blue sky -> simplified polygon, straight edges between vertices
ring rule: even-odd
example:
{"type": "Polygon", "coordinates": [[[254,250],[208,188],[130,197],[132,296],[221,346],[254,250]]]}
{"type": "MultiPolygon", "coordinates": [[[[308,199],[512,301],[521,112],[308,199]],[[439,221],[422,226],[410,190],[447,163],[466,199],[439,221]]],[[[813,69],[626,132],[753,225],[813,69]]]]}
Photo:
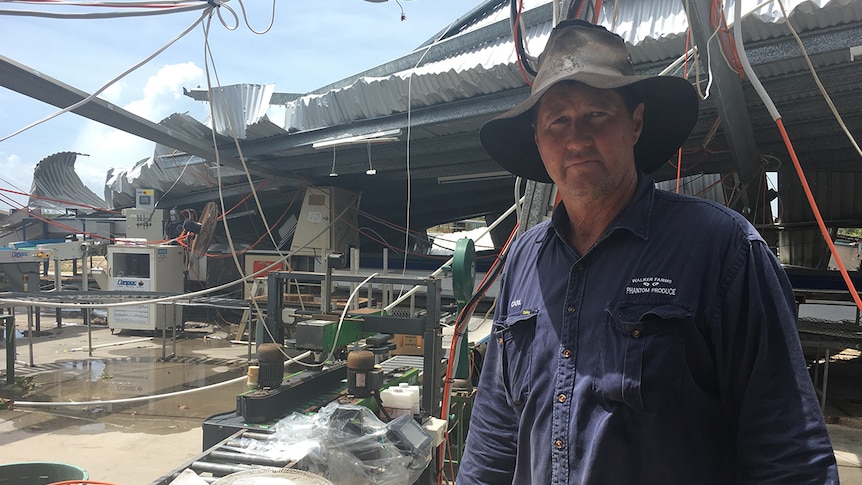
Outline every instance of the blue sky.
{"type": "MultiPolygon", "coordinates": [[[[484,0],[406,0],[375,3],[362,0],[282,0],[277,3],[273,27],[263,35],[253,33],[241,18],[237,29],[229,30],[214,16],[208,40],[214,56],[214,69],[222,86],[239,83],[274,84],[276,92],[307,92],[406,54],[484,0]],[[402,7],[407,20],[401,20],[402,7]]],[[[172,40],[200,17],[201,10],[156,16],[93,20],[40,18],[0,15],[0,54],[87,93],[95,91],[172,40]]],[[[110,167],[129,167],[152,154],[154,143],[115,130],[68,112],[0,143],[0,187],[29,192],[34,166],[48,155],[63,151],[85,153],[76,160],[76,173],[98,196],[104,196],[105,175],[110,167]]],[[[207,105],[182,95],[183,88],[206,87],[203,29],[199,26],[154,59],[108,89],[100,97],[155,123],[176,112],[186,112],[202,122],[207,117],[207,105]]],[[[0,86],[0,139],[59,110],[0,86]]],[[[263,31],[271,21],[272,3],[259,1],[244,3],[251,29],[263,31]]],[[[80,7],[51,8],[47,5],[3,3],[0,11],[17,10],[88,13],[106,11],[80,7]]],[[[240,4],[235,0],[226,3],[241,16],[240,4]]],[[[231,27],[236,24],[231,15],[222,15],[231,27]]],[[[6,202],[0,202],[0,209],[10,209],[6,202]]]]}

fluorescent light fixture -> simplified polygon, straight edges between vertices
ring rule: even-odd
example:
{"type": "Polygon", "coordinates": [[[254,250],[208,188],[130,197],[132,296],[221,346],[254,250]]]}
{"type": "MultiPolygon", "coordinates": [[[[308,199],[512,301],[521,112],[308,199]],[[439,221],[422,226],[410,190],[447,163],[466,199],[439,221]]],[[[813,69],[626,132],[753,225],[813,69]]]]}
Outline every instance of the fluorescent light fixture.
{"type": "Polygon", "coordinates": [[[385,143],[399,141],[398,137],[402,133],[400,129],[394,129],[368,134],[323,141],[313,143],[312,146],[315,149],[320,149],[339,146],[356,145],[372,143],[385,143]]]}
{"type": "Polygon", "coordinates": [[[437,177],[438,184],[444,184],[468,182],[474,182],[490,180],[514,177],[509,171],[496,171],[494,172],[488,172],[451,176],[437,177]]]}

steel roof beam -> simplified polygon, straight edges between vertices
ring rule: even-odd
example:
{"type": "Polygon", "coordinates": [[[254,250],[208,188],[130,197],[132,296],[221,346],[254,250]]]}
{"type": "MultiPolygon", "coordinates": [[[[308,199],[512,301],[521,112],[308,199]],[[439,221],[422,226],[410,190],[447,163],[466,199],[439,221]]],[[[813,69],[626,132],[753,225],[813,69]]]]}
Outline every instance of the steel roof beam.
{"type": "Polygon", "coordinates": [[[689,10],[687,12],[695,42],[701,56],[710,51],[709,61],[712,71],[711,96],[716,96],[716,108],[721,120],[721,126],[736,164],[738,174],[744,189],[741,199],[742,207],[735,208],[747,217],[756,212],[752,204],[757,204],[759,187],[759,155],[756,145],[751,121],[746,110],[747,106],[738,72],[729,68],[718,50],[722,48],[719,44],[707,49],[707,44],[714,31],[710,22],[710,10],[712,2],[708,0],[692,0],[684,2],[689,10]]]}
{"type": "MultiPolygon", "coordinates": [[[[212,161],[216,160],[216,153],[212,145],[147,120],[97,97],[71,111],[74,113],[97,122],[163,145],[212,161]]],[[[4,56],[0,55],[0,85],[16,92],[45,103],[64,109],[85,99],[90,95],[85,92],[61,82],[4,56]]],[[[224,164],[243,171],[242,162],[228,155],[223,155],[218,158],[224,164]]],[[[257,173],[257,175],[272,177],[268,174],[257,173]]]]}

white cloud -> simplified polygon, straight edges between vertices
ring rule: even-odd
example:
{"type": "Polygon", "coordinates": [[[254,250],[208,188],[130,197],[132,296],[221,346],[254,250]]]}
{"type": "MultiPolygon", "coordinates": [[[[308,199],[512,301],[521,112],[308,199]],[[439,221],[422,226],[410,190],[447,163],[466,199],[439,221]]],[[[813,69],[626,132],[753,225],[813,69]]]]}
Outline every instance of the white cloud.
{"type": "MultiPolygon", "coordinates": [[[[32,177],[30,173],[21,170],[23,163],[20,157],[14,154],[10,154],[0,151],[0,181],[0,185],[5,189],[13,190],[23,192],[28,192],[32,181],[32,177]]],[[[14,194],[3,190],[0,194],[0,207],[6,208],[9,199],[15,200],[16,205],[26,205],[27,201],[27,197],[14,194]]]]}
{"type": "MultiPolygon", "coordinates": [[[[76,151],[90,155],[89,157],[78,157],[76,164],[76,172],[85,184],[102,197],[107,170],[114,167],[131,167],[137,162],[152,155],[155,143],[96,122],[87,122],[74,143],[76,151]]],[[[187,106],[183,106],[185,100],[193,102],[190,98],[185,98],[182,93],[182,86],[197,82],[203,77],[203,71],[192,62],[182,64],[166,65],[160,68],[155,75],[149,77],[143,89],[137,89],[117,83],[104,93],[106,98],[113,98],[115,103],[121,104],[120,94],[134,92],[144,95],[141,99],[132,100],[125,103],[123,108],[141,117],[157,123],[173,113],[186,111],[187,106]]]]}
{"type": "Polygon", "coordinates": [[[177,103],[183,98],[182,91],[183,86],[203,78],[204,71],[192,62],[182,64],[166,65],[159,69],[157,73],[148,79],[143,90],[143,98],[126,104],[125,109],[140,116],[157,122],[176,111],[177,103]]]}

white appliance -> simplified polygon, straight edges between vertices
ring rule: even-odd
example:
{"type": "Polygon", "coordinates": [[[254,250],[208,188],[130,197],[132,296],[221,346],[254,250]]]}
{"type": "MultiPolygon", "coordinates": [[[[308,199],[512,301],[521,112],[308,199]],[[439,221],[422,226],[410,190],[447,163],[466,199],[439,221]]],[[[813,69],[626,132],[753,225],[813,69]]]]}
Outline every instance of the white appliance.
{"type": "Polygon", "coordinates": [[[347,255],[351,247],[359,248],[358,221],[359,197],[357,193],[345,189],[333,187],[308,187],[306,191],[290,249],[295,255],[319,258],[334,252],[347,255]]]}
{"type": "MultiPolygon", "coordinates": [[[[185,267],[185,252],[182,247],[173,245],[135,246],[112,245],[108,247],[107,256],[109,291],[120,291],[182,293],[184,290],[183,271],[185,267]]],[[[182,323],[182,306],[167,304],[140,304],[142,305],[108,307],[108,327],[112,330],[158,330],[175,327],[182,323]]]]}

